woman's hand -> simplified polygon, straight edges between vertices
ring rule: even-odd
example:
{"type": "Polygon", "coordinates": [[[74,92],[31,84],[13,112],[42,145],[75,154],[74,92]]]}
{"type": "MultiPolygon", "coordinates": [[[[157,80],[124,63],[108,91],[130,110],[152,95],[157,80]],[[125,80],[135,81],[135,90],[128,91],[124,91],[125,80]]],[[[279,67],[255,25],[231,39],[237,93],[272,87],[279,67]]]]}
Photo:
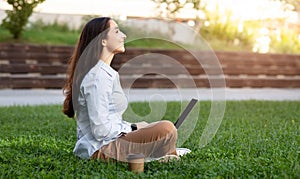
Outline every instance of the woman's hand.
{"type": "Polygon", "coordinates": [[[136,123],[135,123],[137,127],[137,129],[139,129],[147,127],[147,126],[150,124],[144,121],[136,123]]]}

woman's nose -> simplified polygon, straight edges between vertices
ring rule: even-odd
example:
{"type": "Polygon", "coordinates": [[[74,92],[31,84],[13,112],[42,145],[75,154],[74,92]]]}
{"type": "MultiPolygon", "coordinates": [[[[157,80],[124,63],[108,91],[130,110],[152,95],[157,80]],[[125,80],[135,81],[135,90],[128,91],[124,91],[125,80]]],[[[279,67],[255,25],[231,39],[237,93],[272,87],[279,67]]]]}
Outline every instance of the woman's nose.
{"type": "Polygon", "coordinates": [[[127,38],[126,33],[125,35],[122,31],[122,36],[124,39],[125,40],[127,38]]]}

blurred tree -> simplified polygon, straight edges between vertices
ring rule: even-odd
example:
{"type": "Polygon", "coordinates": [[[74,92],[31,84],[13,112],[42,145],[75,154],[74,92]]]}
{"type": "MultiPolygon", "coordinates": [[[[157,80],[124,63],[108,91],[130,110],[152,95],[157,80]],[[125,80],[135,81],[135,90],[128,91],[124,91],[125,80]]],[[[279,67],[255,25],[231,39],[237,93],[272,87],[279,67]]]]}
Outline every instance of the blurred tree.
{"type": "Polygon", "coordinates": [[[165,18],[174,19],[183,8],[190,7],[195,10],[197,11],[202,10],[205,8],[205,3],[204,5],[203,0],[151,0],[156,3],[158,8],[160,11],[160,16],[161,16],[165,18]]]}
{"type": "Polygon", "coordinates": [[[194,31],[198,32],[208,40],[216,44],[213,48],[220,49],[219,45],[220,46],[233,46],[242,46],[246,48],[252,47],[253,40],[253,36],[247,28],[244,28],[244,24],[242,24],[237,21],[231,21],[232,11],[225,11],[227,12],[222,14],[217,4],[214,10],[207,10],[207,0],[151,0],[157,4],[157,7],[160,11],[160,17],[173,20],[180,17],[178,17],[182,9],[189,10],[193,10],[195,15],[196,16],[192,17],[195,22],[194,31]]]}
{"type": "MultiPolygon", "coordinates": [[[[297,12],[298,16],[298,24],[300,24],[300,0],[280,0],[279,1],[284,3],[284,9],[287,10],[291,10],[297,12]]],[[[274,1],[278,1],[279,0],[274,0],[274,1]]]]}
{"type": "Polygon", "coordinates": [[[300,11],[300,0],[281,0],[279,1],[283,2],[288,5],[291,5],[293,7],[291,9],[298,12],[300,11]]]}
{"type": "Polygon", "coordinates": [[[202,21],[204,20],[206,12],[206,5],[205,0],[151,0],[157,4],[157,8],[158,8],[160,12],[160,16],[163,18],[170,19],[172,20],[177,18],[177,16],[180,12],[182,9],[187,8],[194,10],[195,10],[195,18],[194,16],[195,24],[195,31],[199,31],[202,24],[201,20],[202,21]]]}
{"type": "Polygon", "coordinates": [[[7,16],[3,19],[2,23],[3,27],[7,29],[12,34],[14,39],[18,39],[20,37],[23,30],[28,21],[28,20],[32,13],[34,8],[40,3],[44,2],[46,0],[4,0],[9,4],[13,6],[13,10],[6,10],[6,12],[7,16]]]}

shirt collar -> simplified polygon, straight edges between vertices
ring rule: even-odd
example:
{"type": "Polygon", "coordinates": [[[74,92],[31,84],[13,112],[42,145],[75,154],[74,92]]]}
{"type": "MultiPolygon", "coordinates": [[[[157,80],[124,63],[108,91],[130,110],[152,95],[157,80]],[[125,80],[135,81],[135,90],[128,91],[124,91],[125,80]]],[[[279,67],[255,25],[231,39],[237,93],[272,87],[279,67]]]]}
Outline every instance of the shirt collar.
{"type": "Polygon", "coordinates": [[[117,74],[117,70],[116,72],[110,65],[106,64],[103,60],[99,60],[98,64],[100,67],[101,68],[106,71],[109,75],[113,77],[114,76],[117,74]]]}

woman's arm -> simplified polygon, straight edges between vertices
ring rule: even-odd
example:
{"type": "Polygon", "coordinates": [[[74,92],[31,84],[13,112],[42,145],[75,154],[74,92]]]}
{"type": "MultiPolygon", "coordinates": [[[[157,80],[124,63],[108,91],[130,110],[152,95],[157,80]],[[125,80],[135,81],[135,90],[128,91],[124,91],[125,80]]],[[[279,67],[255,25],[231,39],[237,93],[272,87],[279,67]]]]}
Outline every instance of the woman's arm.
{"type": "Polygon", "coordinates": [[[87,105],[88,112],[88,116],[90,123],[91,131],[96,140],[111,139],[119,135],[122,131],[122,125],[118,120],[118,116],[109,114],[109,99],[112,92],[112,83],[107,79],[101,79],[101,81],[96,79],[87,84],[84,88],[84,93],[87,105]]]}

